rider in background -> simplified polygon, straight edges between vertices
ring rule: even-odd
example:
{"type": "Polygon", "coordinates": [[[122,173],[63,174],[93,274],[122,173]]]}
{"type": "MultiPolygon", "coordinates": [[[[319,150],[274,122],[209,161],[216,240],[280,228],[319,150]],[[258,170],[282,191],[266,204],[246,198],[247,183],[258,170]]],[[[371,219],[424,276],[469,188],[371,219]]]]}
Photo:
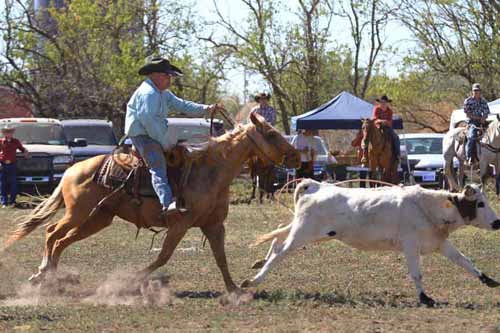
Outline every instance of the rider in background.
{"type": "Polygon", "coordinates": [[[264,92],[261,93],[256,95],[254,99],[259,105],[255,106],[251,111],[250,113],[256,112],[257,113],[265,118],[265,119],[270,125],[275,126],[276,120],[276,113],[275,109],[268,104],[271,97],[271,95],[264,92]]]}
{"type": "Polygon", "coordinates": [[[399,165],[400,159],[400,140],[398,136],[392,127],[393,119],[393,112],[389,105],[392,101],[386,96],[388,95],[383,95],[380,99],[376,99],[378,104],[373,108],[372,118],[377,126],[381,126],[382,125],[386,127],[392,139],[393,151],[395,162],[399,165]]]}
{"type": "Polygon", "coordinates": [[[475,143],[479,135],[479,130],[481,127],[486,125],[486,120],[490,112],[487,102],[481,95],[480,83],[475,83],[472,87],[472,95],[464,100],[464,111],[468,119],[467,134],[467,141],[465,149],[466,155],[466,162],[469,166],[472,161],[472,151],[475,143]]]}

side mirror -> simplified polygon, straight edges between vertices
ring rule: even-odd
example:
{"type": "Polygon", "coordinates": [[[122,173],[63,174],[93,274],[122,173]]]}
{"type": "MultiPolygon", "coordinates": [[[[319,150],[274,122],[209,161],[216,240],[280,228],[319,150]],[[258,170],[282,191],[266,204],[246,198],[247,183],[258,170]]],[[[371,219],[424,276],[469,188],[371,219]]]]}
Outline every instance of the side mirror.
{"type": "Polygon", "coordinates": [[[76,138],[69,142],[69,146],[72,147],[86,147],[87,145],[87,140],[84,138],[76,138]]]}

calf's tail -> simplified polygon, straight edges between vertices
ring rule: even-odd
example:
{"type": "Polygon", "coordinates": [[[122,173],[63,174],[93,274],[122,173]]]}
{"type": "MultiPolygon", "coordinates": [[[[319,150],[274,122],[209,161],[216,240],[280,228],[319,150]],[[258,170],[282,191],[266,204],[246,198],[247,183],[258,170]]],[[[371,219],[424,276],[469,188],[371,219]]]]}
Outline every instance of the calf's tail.
{"type": "Polygon", "coordinates": [[[61,181],[50,197],[45,200],[41,203],[26,217],[20,222],[15,230],[4,243],[3,250],[7,249],[9,247],[15,242],[23,238],[33,231],[42,224],[52,218],[64,204],[62,192],[62,187],[63,181],[61,181]]]}
{"type": "Polygon", "coordinates": [[[254,247],[263,243],[271,240],[277,237],[288,234],[291,229],[293,222],[283,227],[277,229],[267,234],[258,237],[255,242],[250,247],[254,247]]]}

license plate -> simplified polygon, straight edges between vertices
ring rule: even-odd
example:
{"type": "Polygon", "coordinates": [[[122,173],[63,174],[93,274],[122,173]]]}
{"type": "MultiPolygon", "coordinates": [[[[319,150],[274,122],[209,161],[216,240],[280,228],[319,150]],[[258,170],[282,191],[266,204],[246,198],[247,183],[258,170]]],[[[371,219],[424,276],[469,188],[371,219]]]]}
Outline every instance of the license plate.
{"type": "Polygon", "coordinates": [[[427,174],[423,175],[422,179],[424,180],[422,181],[429,181],[427,182],[434,181],[435,181],[436,177],[434,173],[430,174],[427,174]]]}

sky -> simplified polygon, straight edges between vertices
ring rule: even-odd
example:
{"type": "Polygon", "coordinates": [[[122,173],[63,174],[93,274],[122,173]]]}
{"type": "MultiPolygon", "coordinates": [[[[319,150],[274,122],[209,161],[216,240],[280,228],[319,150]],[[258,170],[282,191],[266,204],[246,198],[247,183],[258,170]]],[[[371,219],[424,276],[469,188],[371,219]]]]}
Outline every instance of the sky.
{"type": "MultiPolygon", "coordinates": [[[[386,31],[390,32],[386,37],[387,39],[386,44],[398,49],[398,52],[383,54],[385,62],[384,69],[388,75],[395,76],[399,75],[400,65],[404,57],[414,45],[409,31],[399,23],[393,22],[388,25],[386,31]]],[[[216,0],[219,8],[224,16],[231,18],[232,22],[244,22],[247,14],[244,6],[235,0],[216,0]]],[[[335,17],[335,24],[331,25],[332,39],[341,44],[351,44],[348,20],[335,17]]],[[[241,97],[244,89],[244,76],[242,72],[236,70],[230,72],[225,86],[227,90],[241,97]]],[[[196,9],[198,13],[208,19],[216,19],[217,15],[215,11],[214,0],[196,0],[196,9]]],[[[247,77],[248,83],[248,91],[251,93],[268,89],[267,84],[258,76],[247,77]]],[[[284,12],[279,14],[284,20],[290,15],[295,15],[289,12],[284,12]]],[[[368,54],[368,50],[364,50],[364,54],[368,54]]],[[[332,98],[336,92],[332,92],[332,98]]]]}
{"type": "MultiPolygon", "coordinates": [[[[397,48],[398,52],[382,55],[386,63],[384,69],[390,76],[395,76],[399,74],[399,66],[404,56],[413,45],[409,31],[398,23],[391,23],[386,30],[391,32],[387,36],[387,44],[397,48]]],[[[229,17],[232,21],[237,23],[245,21],[247,15],[244,7],[236,0],[216,0],[219,8],[224,16],[229,17]]],[[[240,70],[231,70],[228,74],[228,79],[224,84],[224,88],[229,94],[243,97],[244,85],[244,73],[242,69],[240,70]]],[[[333,39],[338,43],[350,44],[350,37],[348,23],[345,19],[336,18],[331,30],[333,39]]],[[[217,15],[215,11],[214,0],[193,0],[197,14],[208,20],[213,20],[217,19],[217,15]]],[[[252,94],[258,91],[269,90],[267,84],[263,81],[259,75],[247,75],[248,89],[249,93],[252,94]]],[[[295,15],[289,12],[283,12],[278,15],[278,19],[288,19],[290,15],[295,15]]],[[[0,1],[0,12],[4,10],[4,1],[0,1]]],[[[0,35],[0,47],[3,47],[3,41],[0,35]]],[[[219,32],[216,36],[221,36],[219,32]]],[[[331,92],[333,96],[336,92],[331,92]]]]}

